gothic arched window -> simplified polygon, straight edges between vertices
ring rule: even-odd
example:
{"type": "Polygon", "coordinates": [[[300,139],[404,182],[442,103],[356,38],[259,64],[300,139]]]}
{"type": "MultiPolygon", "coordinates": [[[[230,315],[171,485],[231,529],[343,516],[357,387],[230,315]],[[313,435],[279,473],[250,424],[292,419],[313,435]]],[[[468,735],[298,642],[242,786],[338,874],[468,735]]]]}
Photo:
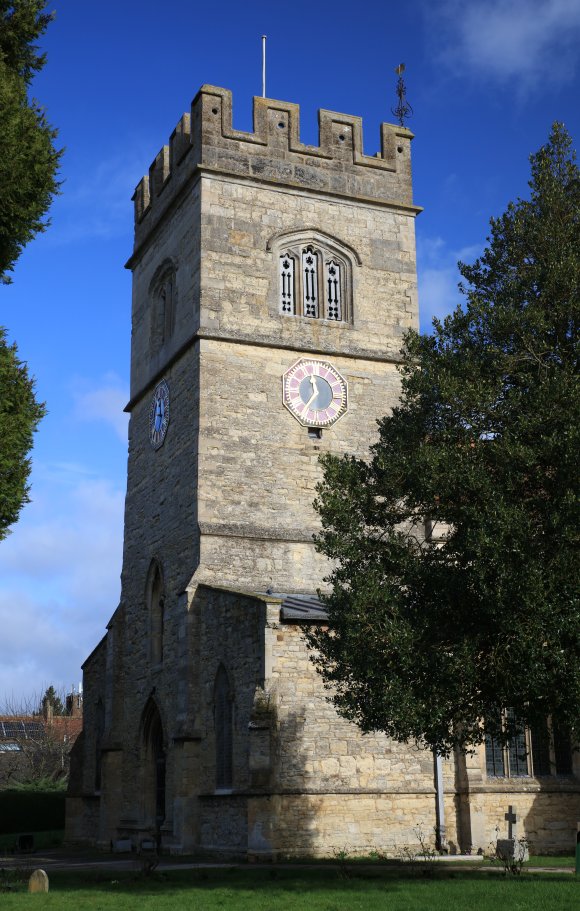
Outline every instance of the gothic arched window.
{"type": "Polygon", "coordinates": [[[165,627],[165,598],[163,577],[161,567],[157,560],[153,560],[149,570],[146,589],[146,600],[149,617],[150,635],[150,656],[152,665],[159,665],[163,659],[163,654],[165,627]]]}
{"type": "Polygon", "coordinates": [[[161,349],[174,334],[177,298],[176,289],[176,270],[174,264],[169,260],[164,262],[156,272],[150,287],[151,327],[151,349],[154,354],[161,349]]]}
{"type": "Polygon", "coordinates": [[[164,821],[166,813],[166,754],[165,741],[160,713],[155,701],[150,697],[145,707],[142,718],[142,742],[144,753],[144,760],[143,767],[144,779],[142,783],[145,810],[149,821],[154,822],[157,832],[164,821]]]}
{"type": "Polygon", "coordinates": [[[286,236],[271,244],[277,259],[278,306],[280,314],[288,316],[302,316],[310,319],[340,322],[352,322],[352,282],[353,262],[359,259],[332,239],[326,239],[316,231],[310,234],[286,236]]]}
{"type": "Polygon", "coordinates": [[[228,790],[232,788],[233,778],[233,698],[229,678],[222,663],[216,674],[214,693],[215,748],[216,754],[216,790],[228,790]]]}

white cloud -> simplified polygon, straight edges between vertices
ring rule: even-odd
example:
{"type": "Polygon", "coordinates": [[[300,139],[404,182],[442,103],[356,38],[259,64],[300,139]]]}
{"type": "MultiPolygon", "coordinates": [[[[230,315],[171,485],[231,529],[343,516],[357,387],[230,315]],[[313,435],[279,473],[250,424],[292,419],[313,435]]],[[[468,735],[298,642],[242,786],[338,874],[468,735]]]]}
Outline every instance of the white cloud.
{"type": "Polygon", "coordinates": [[[457,261],[472,262],[481,251],[481,247],[474,245],[465,246],[459,250],[450,250],[441,237],[424,237],[419,234],[417,241],[419,303],[422,332],[429,331],[433,318],[441,319],[453,311],[464,299],[457,288],[461,278],[457,265],[457,261]]]}
{"type": "Polygon", "coordinates": [[[430,5],[428,15],[432,35],[437,40],[441,64],[461,74],[468,70],[503,83],[513,81],[517,92],[526,92],[538,84],[563,82],[572,77],[578,61],[580,42],[580,3],[576,0],[470,0],[449,0],[445,3],[430,5]]]}
{"type": "Polygon", "coordinates": [[[107,374],[101,381],[99,385],[91,388],[86,380],[77,379],[74,384],[73,393],[75,400],[75,417],[82,421],[103,421],[112,427],[121,441],[126,443],[127,439],[128,415],[123,410],[128,400],[128,391],[124,383],[114,374],[107,374]]]}
{"type": "Polygon", "coordinates": [[[79,475],[75,485],[69,475],[62,485],[52,479],[48,484],[39,478],[51,476],[51,471],[36,472],[35,489],[39,489],[39,497],[29,504],[20,521],[0,547],[0,630],[0,706],[6,695],[13,694],[23,700],[44,690],[49,683],[67,687],[80,680],[80,665],[104,634],[106,623],[119,603],[122,546],[124,495],[108,481],[79,475]]]}

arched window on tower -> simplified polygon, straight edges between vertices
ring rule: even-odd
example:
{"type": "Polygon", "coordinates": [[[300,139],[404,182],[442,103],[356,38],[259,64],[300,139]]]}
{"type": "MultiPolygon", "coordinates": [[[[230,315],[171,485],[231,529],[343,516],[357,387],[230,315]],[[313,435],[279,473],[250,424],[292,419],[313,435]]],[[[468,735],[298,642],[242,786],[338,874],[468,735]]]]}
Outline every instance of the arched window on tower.
{"type": "Polygon", "coordinates": [[[151,330],[151,353],[156,353],[167,343],[174,333],[177,301],[176,284],[176,270],[172,260],[166,260],[158,269],[150,286],[151,330]]]}
{"type": "Polygon", "coordinates": [[[150,635],[150,657],[152,666],[160,664],[163,660],[165,625],[165,598],[163,576],[161,567],[157,560],[153,560],[149,569],[146,593],[146,600],[149,617],[150,635]]]}
{"type": "Polygon", "coordinates": [[[304,317],[310,319],[345,323],[353,320],[353,265],[361,262],[356,253],[334,239],[314,231],[296,233],[273,240],[268,248],[275,253],[277,262],[278,306],[280,315],[304,317]]]}
{"type": "Polygon", "coordinates": [[[230,790],[233,785],[233,696],[229,678],[224,666],[221,663],[216,675],[214,690],[214,709],[216,764],[216,790],[230,790]]]}

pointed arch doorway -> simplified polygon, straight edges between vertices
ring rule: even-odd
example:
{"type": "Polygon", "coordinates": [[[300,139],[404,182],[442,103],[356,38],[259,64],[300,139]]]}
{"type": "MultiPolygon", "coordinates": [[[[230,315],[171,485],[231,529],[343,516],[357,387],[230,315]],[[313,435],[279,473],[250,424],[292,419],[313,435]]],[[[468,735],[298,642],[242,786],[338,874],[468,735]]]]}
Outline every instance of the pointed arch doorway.
{"type": "Polygon", "coordinates": [[[155,831],[158,844],[160,840],[160,831],[166,816],[166,749],[162,721],[158,707],[154,700],[150,697],[143,712],[142,729],[142,745],[144,762],[143,769],[143,780],[144,820],[147,827],[155,831]]]}

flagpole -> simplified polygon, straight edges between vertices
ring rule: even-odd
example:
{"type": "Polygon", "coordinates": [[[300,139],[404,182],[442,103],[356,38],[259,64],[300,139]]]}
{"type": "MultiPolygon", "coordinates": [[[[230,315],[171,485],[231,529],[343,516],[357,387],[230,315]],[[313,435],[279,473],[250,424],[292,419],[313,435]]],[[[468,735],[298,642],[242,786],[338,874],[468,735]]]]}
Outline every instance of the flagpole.
{"type": "Polygon", "coordinates": [[[262,97],[266,98],[266,40],[267,36],[262,34],[262,97]]]}

